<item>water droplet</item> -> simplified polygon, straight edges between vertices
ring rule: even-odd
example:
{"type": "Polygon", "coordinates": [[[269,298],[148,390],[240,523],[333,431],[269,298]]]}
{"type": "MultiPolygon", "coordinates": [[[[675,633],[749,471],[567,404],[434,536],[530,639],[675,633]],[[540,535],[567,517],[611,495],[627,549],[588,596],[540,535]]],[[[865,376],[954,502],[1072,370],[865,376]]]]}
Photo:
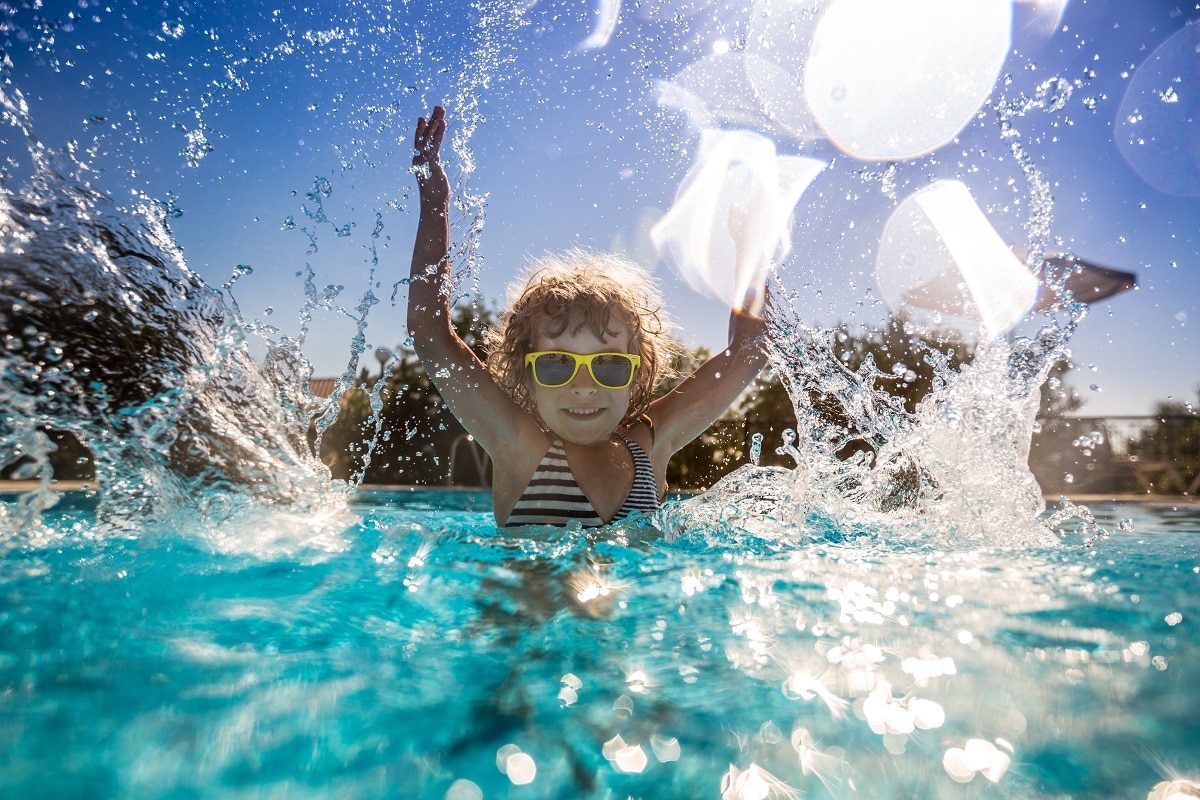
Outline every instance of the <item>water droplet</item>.
{"type": "Polygon", "coordinates": [[[763,438],[763,434],[759,433],[755,433],[752,437],[752,443],[750,453],[750,463],[755,466],[760,466],[763,438]]]}

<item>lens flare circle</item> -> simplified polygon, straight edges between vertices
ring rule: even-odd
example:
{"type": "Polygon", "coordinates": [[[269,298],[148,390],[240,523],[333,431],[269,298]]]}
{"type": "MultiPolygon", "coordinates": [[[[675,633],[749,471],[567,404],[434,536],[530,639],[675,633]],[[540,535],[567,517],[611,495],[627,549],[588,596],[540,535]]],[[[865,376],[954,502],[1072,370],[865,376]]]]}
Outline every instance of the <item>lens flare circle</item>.
{"type": "Polygon", "coordinates": [[[772,264],[791,250],[790,228],[793,209],[813,179],[825,168],[827,162],[796,156],[778,156],[773,141],[753,132],[705,130],[702,135],[696,163],[682,183],[672,207],[652,229],[651,238],[662,257],[675,267],[693,288],[753,313],[760,312],[765,295],[763,287],[772,264]]]}
{"type": "Polygon", "coordinates": [[[750,16],[746,38],[745,74],[767,119],[800,139],[823,138],[823,134],[804,99],[802,81],[815,29],[832,0],[757,0],[750,16]]]}
{"type": "Polygon", "coordinates": [[[1014,327],[1034,305],[1039,291],[1038,281],[1001,238],[961,181],[938,181],[904,199],[885,227],[877,258],[876,278],[882,294],[892,310],[914,323],[920,323],[928,331],[967,327],[989,338],[999,335],[1014,327]]]}
{"type": "MultiPolygon", "coordinates": [[[[658,104],[686,113],[693,127],[700,130],[711,128],[747,128],[769,130],[773,127],[770,115],[759,99],[754,86],[748,79],[749,68],[746,62],[754,60],[754,56],[738,52],[711,54],[694,62],[679,72],[669,81],[660,82],[657,86],[658,104]]],[[[803,104],[793,87],[793,105],[803,104]]],[[[770,72],[770,65],[761,65],[755,71],[770,72]]],[[[777,74],[775,78],[786,84],[789,77],[777,74]]]]}
{"type": "Polygon", "coordinates": [[[1118,112],[1114,139],[1124,159],[1139,176],[1158,191],[1177,196],[1200,196],[1200,95],[1200,24],[1193,23],[1175,34],[1156,49],[1134,74],[1118,112]]]}
{"type": "Polygon", "coordinates": [[[848,154],[863,160],[893,160],[917,158],[949,142],[974,116],[990,92],[1010,50],[1013,8],[1008,0],[839,0],[829,6],[817,27],[804,74],[804,91],[811,111],[832,142],[848,154]]]}

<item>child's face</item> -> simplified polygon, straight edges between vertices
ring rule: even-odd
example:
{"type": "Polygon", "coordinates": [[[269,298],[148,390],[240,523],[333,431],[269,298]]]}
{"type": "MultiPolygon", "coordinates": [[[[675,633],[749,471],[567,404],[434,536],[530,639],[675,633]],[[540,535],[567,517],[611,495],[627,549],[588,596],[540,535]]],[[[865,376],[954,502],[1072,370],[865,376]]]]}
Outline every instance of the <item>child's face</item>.
{"type": "MultiPolygon", "coordinates": [[[[529,376],[534,403],[541,418],[551,431],[566,442],[587,445],[608,441],[627,413],[633,385],[622,389],[610,389],[596,384],[587,368],[581,365],[575,377],[565,386],[550,388],[541,386],[529,376]]],[[[583,355],[601,352],[629,353],[630,332],[622,326],[610,325],[609,329],[619,330],[616,336],[601,338],[586,327],[575,333],[565,330],[557,336],[539,335],[534,342],[534,351],[559,350],[583,355]]]]}

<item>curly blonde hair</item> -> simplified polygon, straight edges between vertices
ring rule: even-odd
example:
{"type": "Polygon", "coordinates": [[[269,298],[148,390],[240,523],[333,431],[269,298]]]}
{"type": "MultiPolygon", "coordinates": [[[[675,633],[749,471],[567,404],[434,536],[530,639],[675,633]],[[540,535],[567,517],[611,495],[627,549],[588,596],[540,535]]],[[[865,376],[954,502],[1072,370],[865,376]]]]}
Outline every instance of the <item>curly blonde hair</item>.
{"type": "Polygon", "coordinates": [[[624,256],[575,248],[562,253],[548,254],[533,262],[520,279],[509,286],[507,309],[500,314],[499,327],[486,331],[487,369],[494,379],[521,407],[534,412],[531,379],[524,366],[524,357],[535,349],[535,340],[542,335],[555,337],[567,331],[573,334],[586,328],[602,339],[618,335],[622,325],[630,330],[630,351],[641,357],[641,367],[634,375],[626,423],[643,414],[654,396],[656,386],[670,378],[679,345],[670,333],[658,286],[644,269],[624,256]]]}

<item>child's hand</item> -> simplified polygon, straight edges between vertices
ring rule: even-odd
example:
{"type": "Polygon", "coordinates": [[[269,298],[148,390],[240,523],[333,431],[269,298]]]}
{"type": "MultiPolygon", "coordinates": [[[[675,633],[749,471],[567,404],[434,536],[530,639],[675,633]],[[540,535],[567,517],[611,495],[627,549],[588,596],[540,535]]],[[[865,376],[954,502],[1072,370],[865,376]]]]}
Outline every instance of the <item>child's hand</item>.
{"type": "Polygon", "coordinates": [[[734,343],[759,343],[768,330],[768,319],[774,304],[774,295],[765,283],[757,291],[753,288],[749,289],[741,307],[734,307],[731,312],[729,328],[729,342],[734,343]],[[762,292],[762,302],[758,304],[759,292],[762,292]],[[758,310],[752,311],[756,306],[758,310]]]}
{"type": "Polygon", "coordinates": [[[424,116],[418,119],[414,139],[413,171],[417,178],[423,201],[438,201],[445,202],[449,195],[449,183],[440,161],[440,149],[446,129],[445,110],[442,106],[435,106],[427,122],[424,116]]]}

